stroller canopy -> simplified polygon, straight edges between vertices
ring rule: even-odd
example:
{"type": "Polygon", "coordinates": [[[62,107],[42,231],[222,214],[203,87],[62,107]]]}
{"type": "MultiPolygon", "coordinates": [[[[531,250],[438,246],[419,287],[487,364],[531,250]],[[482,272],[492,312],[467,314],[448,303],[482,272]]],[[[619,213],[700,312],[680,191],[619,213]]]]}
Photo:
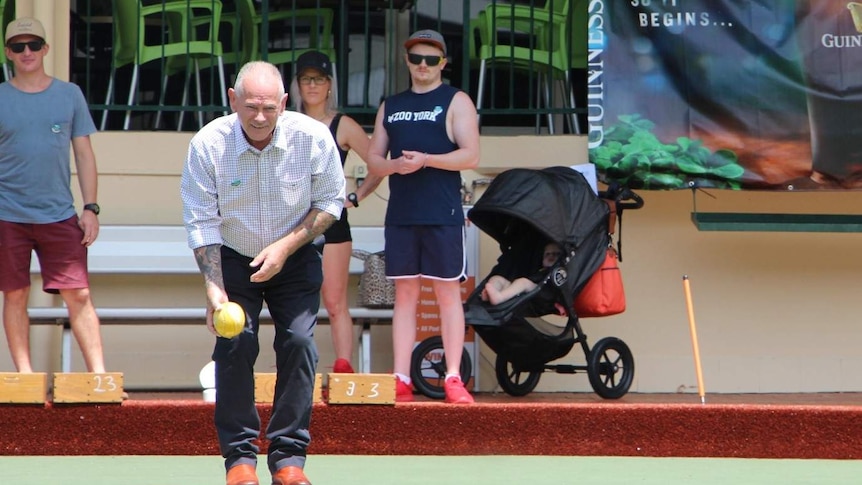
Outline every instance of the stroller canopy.
{"type": "Polygon", "coordinates": [[[517,224],[513,224],[513,218],[527,223],[540,232],[546,238],[568,248],[578,248],[595,230],[598,225],[606,224],[609,211],[607,204],[597,197],[582,174],[568,167],[557,166],[540,170],[522,169],[513,169],[500,173],[492,182],[468,214],[469,220],[503,246],[511,246],[525,236],[522,231],[516,230],[517,224]]]}

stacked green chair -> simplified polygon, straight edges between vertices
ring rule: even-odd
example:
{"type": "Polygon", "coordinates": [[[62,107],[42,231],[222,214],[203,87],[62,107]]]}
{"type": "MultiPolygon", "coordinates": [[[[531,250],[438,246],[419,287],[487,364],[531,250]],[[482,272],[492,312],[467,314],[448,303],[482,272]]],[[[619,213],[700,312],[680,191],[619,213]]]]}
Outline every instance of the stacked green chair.
{"type": "MultiPolygon", "coordinates": [[[[238,69],[246,60],[242,58],[242,53],[239,47],[240,37],[240,19],[238,11],[229,11],[223,10],[219,19],[220,25],[219,31],[223,49],[222,58],[224,66],[233,66],[234,70],[238,69]],[[230,35],[227,39],[225,26],[230,35]]],[[[212,15],[202,15],[198,14],[193,16],[192,23],[195,29],[208,26],[212,21],[212,15]]],[[[217,65],[218,58],[211,57],[202,59],[199,62],[200,69],[206,69],[217,65]]],[[[176,63],[177,59],[172,59],[170,63],[176,63]]]]}
{"type": "MultiPolygon", "coordinates": [[[[569,33],[569,41],[568,48],[571,62],[570,69],[581,69],[586,70],[588,66],[589,49],[588,48],[588,15],[587,0],[573,0],[570,11],[570,13],[567,17],[566,26],[569,33]]],[[[575,133],[582,133],[580,124],[578,120],[578,115],[574,113],[572,121],[575,133]]],[[[572,108],[579,108],[573,95],[571,99],[572,108]]]]}
{"type": "MultiPolygon", "coordinates": [[[[474,59],[479,61],[479,83],[477,97],[477,108],[481,109],[483,103],[486,72],[490,67],[509,66],[510,72],[519,71],[537,74],[542,85],[540,90],[546,105],[550,104],[552,84],[555,80],[562,82],[567,107],[576,108],[574,93],[571,88],[571,68],[586,67],[586,0],[547,0],[542,7],[497,3],[490,4],[470,23],[474,33],[478,33],[479,43],[472,52],[474,59]],[[518,37],[531,39],[528,45],[499,42],[500,33],[513,40],[518,37]]],[[[576,133],[581,131],[576,115],[570,119],[576,133]]],[[[548,130],[554,134],[553,116],[548,113],[548,130]]]]}
{"type": "Polygon", "coordinates": [[[334,66],[336,59],[335,45],[332,30],[334,11],[328,8],[307,8],[271,11],[265,15],[257,11],[252,0],[236,0],[237,10],[240,21],[240,53],[238,57],[242,63],[254,60],[265,60],[276,65],[293,64],[299,56],[310,51],[316,50],[328,55],[334,66]],[[265,54],[262,43],[267,40],[263,38],[264,26],[267,30],[270,40],[277,34],[289,40],[290,45],[283,48],[272,42],[268,42],[265,54]],[[300,38],[308,40],[301,47],[297,45],[300,38]]]}
{"type": "MultiPolygon", "coordinates": [[[[265,60],[276,65],[293,64],[297,58],[306,52],[316,50],[326,54],[335,65],[336,54],[332,31],[334,10],[326,8],[312,8],[268,11],[266,15],[256,10],[253,0],[235,0],[236,11],[222,12],[221,21],[223,27],[229,24],[232,35],[223,52],[224,63],[238,70],[245,63],[257,60],[265,60]],[[264,24],[266,23],[268,39],[276,39],[264,54],[263,49],[264,24]],[[291,44],[292,48],[276,47],[280,43],[284,43],[286,38],[291,44]],[[295,46],[299,39],[303,40],[302,47],[295,46]]],[[[211,22],[209,18],[195,17],[194,23],[211,22]]],[[[201,63],[202,68],[211,62],[205,59],[201,63]]]]}
{"type": "MultiPolygon", "coordinates": [[[[192,71],[197,75],[197,101],[201,104],[200,70],[201,64],[215,59],[219,72],[222,105],[227,106],[222,46],[218,39],[218,34],[222,5],[219,0],[165,0],[145,7],[140,0],[113,0],[113,57],[105,104],[113,104],[116,72],[118,68],[133,65],[124,129],[129,130],[132,107],[135,101],[140,67],[152,61],[162,60],[163,84],[158,105],[163,107],[168,77],[181,72],[185,72],[185,83],[181,105],[186,106],[192,71]],[[162,43],[146,44],[145,26],[157,24],[166,36],[162,43]],[[195,15],[210,19],[208,27],[195,20],[195,15]],[[207,35],[198,36],[201,27],[206,27],[207,35]]],[[[108,109],[103,112],[101,130],[106,128],[108,109]]],[[[181,111],[177,129],[181,129],[185,111],[181,111]]],[[[203,114],[198,112],[199,125],[203,125],[203,114]]],[[[156,119],[156,127],[160,120],[160,109],[156,119]]]]}

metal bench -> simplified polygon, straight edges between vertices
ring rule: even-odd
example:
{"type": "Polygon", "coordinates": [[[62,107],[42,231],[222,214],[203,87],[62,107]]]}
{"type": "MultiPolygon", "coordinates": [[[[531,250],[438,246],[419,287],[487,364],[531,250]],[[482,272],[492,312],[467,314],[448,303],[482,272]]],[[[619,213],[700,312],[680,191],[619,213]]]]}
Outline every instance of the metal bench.
{"type": "MultiPolygon", "coordinates": [[[[180,226],[118,225],[102,225],[98,241],[89,248],[89,269],[92,274],[145,275],[165,275],[198,274],[199,270],[187,242],[185,229],[180,226]]],[[[205,309],[201,307],[106,307],[96,309],[102,324],[117,324],[134,322],[138,324],[163,324],[167,321],[201,325],[205,317],[205,309]]],[[[369,372],[371,368],[371,325],[392,323],[393,309],[373,309],[362,307],[351,307],[349,311],[355,322],[362,325],[359,350],[360,359],[359,372],[369,372]]],[[[66,307],[29,307],[28,312],[32,322],[38,324],[55,324],[63,327],[61,354],[62,372],[71,371],[71,335],[66,307]]],[[[382,251],[384,245],[383,227],[352,227],[354,248],[372,252],[382,251]]],[[[364,266],[361,260],[351,258],[349,272],[354,275],[362,273],[364,266]]],[[[261,312],[261,322],[273,322],[267,308],[261,312]]],[[[318,320],[328,322],[329,316],[325,309],[319,309],[318,320]]],[[[39,273],[38,259],[33,256],[31,266],[31,273],[39,273]]]]}

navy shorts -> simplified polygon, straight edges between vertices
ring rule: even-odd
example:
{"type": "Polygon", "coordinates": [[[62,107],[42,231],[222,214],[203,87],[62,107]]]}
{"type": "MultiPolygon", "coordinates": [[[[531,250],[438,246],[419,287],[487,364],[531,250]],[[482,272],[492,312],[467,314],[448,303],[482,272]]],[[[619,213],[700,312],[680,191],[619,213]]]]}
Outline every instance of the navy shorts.
{"type": "Polygon", "coordinates": [[[347,242],[352,240],[347,214],[347,209],[343,209],[340,219],[338,219],[324,232],[325,244],[342,243],[347,242]]]}
{"type": "Polygon", "coordinates": [[[392,278],[401,278],[424,277],[442,280],[454,280],[463,281],[466,276],[465,234],[463,226],[419,225],[385,226],[385,242],[386,276],[392,278]]]}

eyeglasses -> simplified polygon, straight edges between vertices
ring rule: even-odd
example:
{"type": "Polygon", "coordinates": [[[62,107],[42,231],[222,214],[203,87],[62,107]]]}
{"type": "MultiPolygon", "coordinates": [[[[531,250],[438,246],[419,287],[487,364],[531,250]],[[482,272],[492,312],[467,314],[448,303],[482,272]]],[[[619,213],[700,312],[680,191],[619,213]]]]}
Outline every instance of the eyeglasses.
{"type": "Polygon", "coordinates": [[[324,76],[314,76],[316,77],[308,76],[303,76],[298,78],[299,83],[303,85],[312,85],[310,84],[319,85],[323,85],[328,81],[328,77],[324,76]]]}
{"type": "Polygon", "coordinates": [[[408,53],[407,56],[409,63],[416,65],[420,65],[424,59],[427,66],[432,67],[436,66],[445,59],[444,57],[437,55],[423,55],[412,53],[408,53]]]}
{"type": "Polygon", "coordinates": [[[31,52],[37,52],[41,50],[45,44],[43,40],[34,40],[36,41],[24,42],[11,43],[7,45],[13,53],[19,54],[24,52],[26,46],[29,48],[31,52]]]}

